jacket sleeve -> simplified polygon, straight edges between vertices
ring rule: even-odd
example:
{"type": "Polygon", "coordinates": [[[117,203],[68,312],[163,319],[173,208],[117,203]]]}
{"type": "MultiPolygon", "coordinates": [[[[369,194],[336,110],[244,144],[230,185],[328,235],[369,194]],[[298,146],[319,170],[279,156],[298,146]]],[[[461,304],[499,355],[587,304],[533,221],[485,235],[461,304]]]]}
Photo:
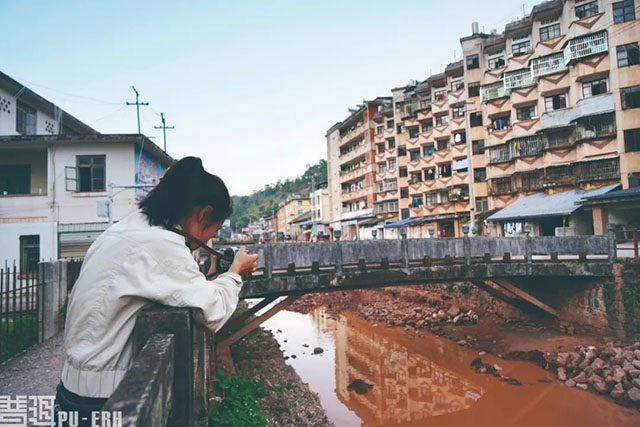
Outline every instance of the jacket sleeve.
{"type": "Polygon", "coordinates": [[[242,280],[239,275],[229,272],[221,274],[217,279],[210,281],[199,271],[198,266],[187,247],[183,244],[171,241],[166,243],[160,251],[156,250],[153,254],[155,268],[151,275],[154,279],[146,288],[145,295],[141,295],[161,304],[174,307],[187,307],[194,308],[194,316],[196,321],[214,332],[218,331],[231,316],[236,309],[242,284],[242,280]]]}

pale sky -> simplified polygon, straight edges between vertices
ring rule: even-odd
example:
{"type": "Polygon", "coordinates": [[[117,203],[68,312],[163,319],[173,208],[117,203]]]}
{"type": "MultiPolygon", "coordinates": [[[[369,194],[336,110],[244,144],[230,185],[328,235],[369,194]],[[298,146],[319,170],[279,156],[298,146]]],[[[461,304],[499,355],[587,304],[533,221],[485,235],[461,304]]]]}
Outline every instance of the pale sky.
{"type": "Polygon", "coordinates": [[[279,179],[300,175],[307,165],[326,157],[325,130],[347,116],[347,109],[366,99],[390,95],[390,89],[444,70],[446,64],[461,57],[459,38],[471,34],[471,22],[478,21],[481,28],[503,30],[506,23],[523,15],[523,2],[528,13],[537,1],[489,0],[459,0],[451,2],[429,0],[381,1],[268,1],[148,1],[116,0],[102,1],[0,0],[0,69],[102,133],[137,133],[135,107],[124,107],[126,101],[134,101],[133,84],[150,107],[141,107],[141,130],[162,147],[162,132],[152,127],[160,124],[160,111],[165,113],[167,124],[177,128],[167,131],[168,151],[175,158],[191,155],[202,157],[207,170],[223,178],[233,194],[245,195],[279,179]]]}

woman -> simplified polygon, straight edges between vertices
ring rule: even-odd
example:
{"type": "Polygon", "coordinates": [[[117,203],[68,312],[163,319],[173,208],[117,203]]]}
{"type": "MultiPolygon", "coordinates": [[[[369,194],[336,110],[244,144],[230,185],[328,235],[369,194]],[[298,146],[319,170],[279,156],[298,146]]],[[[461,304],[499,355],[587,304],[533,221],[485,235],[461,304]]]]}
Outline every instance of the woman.
{"type": "Polygon", "coordinates": [[[150,303],[154,302],[175,307],[192,307],[197,321],[216,332],[229,318],[235,310],[242,283],[241,275],[255,270],[257,255],[247,255],[243,247],[237,254],[228,272],[221,274],[214,280],[208,281],[199,270],[191,252],[198,247],[198,241],[207,241],[214,236],[232,212],[232,201],[225,185],[220,178],[205,171],[199,158],[187,157],[176,163],[139,205],[140,209],[110,227],[96,239],[87,253],[79,276],[69,297],[65,330],[65,360],[56,397],[56,411],[80,411],[80,418],[100,409],[118,385],[132,362],[132,344],[130,339],[137,313],[150,303]]]}

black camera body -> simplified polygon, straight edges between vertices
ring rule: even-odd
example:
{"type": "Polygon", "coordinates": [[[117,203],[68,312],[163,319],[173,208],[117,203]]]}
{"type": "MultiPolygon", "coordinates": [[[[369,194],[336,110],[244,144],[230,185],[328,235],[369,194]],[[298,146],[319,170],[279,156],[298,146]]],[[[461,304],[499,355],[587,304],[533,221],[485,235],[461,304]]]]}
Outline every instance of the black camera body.
{"type": "Polygon", "coordinates": [[[220,274],[228,271],[232,264],[236,254],[239,250],[239,247],[230,246],[228,247],[220,247],[216,249],[228,259],[222,259],[221,257],[217,257],[216,273],[220,274]]]}

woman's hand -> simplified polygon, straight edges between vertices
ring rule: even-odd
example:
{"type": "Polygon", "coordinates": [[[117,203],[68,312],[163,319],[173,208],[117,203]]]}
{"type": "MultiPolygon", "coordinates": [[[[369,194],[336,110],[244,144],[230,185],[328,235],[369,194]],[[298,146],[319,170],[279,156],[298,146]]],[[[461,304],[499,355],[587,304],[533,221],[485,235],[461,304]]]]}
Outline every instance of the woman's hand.
{"type": "Polygon", "coordinates": [[[242,246],[236,254],[233,262],[228,271],[238,274],[242,276],[250,273],[256,270],[256,263],[258,258],[258,254],[246,254],[246,247],[242,246]]]}

